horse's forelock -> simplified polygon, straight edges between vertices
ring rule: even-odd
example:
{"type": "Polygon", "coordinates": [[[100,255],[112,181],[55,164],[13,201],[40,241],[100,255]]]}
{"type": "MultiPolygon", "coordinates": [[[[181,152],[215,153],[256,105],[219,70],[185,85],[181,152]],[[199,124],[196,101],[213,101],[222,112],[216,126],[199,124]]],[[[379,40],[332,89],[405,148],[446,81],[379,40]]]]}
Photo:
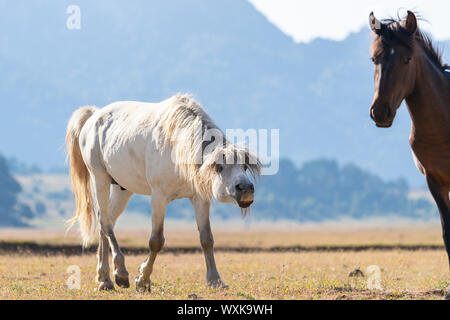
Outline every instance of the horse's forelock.
{"type": "MultiPolygon", "coordinates": [[[[244,165],[249,172],[253,179],[256,180],[260,176],[261,172],[262,165],[258,158],[246,147],[240,147],[230,143],[223,145],[218,145],[209,155],[205,155],[203,163],[201,169],[210,172],[215,172],[216,164],[240,164],[244,165]]],[[[209,176],[213,174],[209,174],[209,176]]]]}
{"type": "MultiPolygon", "coordinates": [[[[379,33],[377,38],[380,42],[374,44],[378,50],[384,50],[383,46],[392,46],[398,43],[413,50],[416,43],[422,47],[427,55],[441,70],[445,71],[449,69],[449,66],[442,61],[442,51],[435,46],[429,35],[425,33],[418,28],[412,35],[406,30],[404,24],[405,20],[398,17],[398,19],[391,18],[383,20],[380,33],[379,33]]],[[[422,21],[420,20],[427,21],[416,12],[415,13],[417,20],[422,21]]]]}
{"type": "Polygon", "coordinates": [[[406,30],[401,23],[401,21],[397,21],[393,19],[384,19],[382,26],[377,38],[379,40],[377,44],[381,46],[385,46],[390,47],[395,45],[400,44],[412,49],[414,44],[414,35],[409,34],[406,30]]]}

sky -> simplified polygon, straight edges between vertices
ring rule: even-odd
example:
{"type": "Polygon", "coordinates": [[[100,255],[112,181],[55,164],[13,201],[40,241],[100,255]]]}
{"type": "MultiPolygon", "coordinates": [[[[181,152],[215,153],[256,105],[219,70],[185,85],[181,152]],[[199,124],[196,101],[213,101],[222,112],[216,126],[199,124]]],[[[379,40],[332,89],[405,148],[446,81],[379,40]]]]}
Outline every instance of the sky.
{"type": "Polygon", "coordinates": [[[368,26],[368,16],[372,10],[377,18],[397,17],[398,11],[403,17],[408,9],[419,13],[426,21],[419,22],[419,26],[424,30],[431,33],[436,40],[450,40],[450,0],[376,0],[316,0],[312,1],[290,0],[248,0],[274,24],[297,42],[308,42],[318,37],[335,40],[342,40],[352,32],[357,32],[364,26],[368,26]]]}

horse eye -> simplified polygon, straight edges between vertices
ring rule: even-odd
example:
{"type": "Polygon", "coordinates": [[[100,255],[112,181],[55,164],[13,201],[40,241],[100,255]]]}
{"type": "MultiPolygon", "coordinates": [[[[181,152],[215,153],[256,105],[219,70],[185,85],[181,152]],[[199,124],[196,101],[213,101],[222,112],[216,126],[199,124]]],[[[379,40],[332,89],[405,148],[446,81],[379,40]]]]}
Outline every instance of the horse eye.
{"type": "Polygon", "coordinates": [[[220,173],[223,171],[224,167],[223,165],[219,164],[217,164],[216,166],[216,170],[219,174],[220,173]]]}
{"type": "Polygon", "coordinates": [[[404,60],[405,64],[409,64],[409,63],[412,59],[412,57],[405,57],[404,60]]]}

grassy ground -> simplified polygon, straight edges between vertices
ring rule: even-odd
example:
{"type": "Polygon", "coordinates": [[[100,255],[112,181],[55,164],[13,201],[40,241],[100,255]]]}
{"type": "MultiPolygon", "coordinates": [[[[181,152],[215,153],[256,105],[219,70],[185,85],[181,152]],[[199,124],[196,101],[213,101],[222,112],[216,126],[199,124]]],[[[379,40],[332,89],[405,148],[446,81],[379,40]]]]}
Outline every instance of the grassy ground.
{"type": "MultiPolygon", "coordinates": [[[[152,293],[143,295],[135,292],[134,284],[128,289],[117,288],[114,292],[97,292],[95,280],[96,260],[95,255],[75,256],[70,257],[54,256],[50,257],[30,256],[25,257],[8,255],[0,257],[0,299],[186,299],[190,298],[207,299],[442,299],[443,289],[447,286],[448,268],[444,252],[438,251],[416,251],[412,252],[394,251],[367,251],[361,252],[257,253],[217,253],[216,258],[223,279],[229,286],[228,290],[210,290],[205,284],[205,268],[202,254],[185,254],[181,255],[161,254],[158,258],[152,278],[152,293]],[[366,266],[377,264],[381,270],[381,282],[382,290],[368,290],[366,282],[369,275],[359,278],[348,277],[350,271],[359,268],[366,274],[366,266]],[[72,265],[80,266],[81,273],[81,290],[69,290],[65,284],[70,275],[66,269],[72,265]]],[[[127,263],[132,279],[137,275],[137,268],[146,256],[127,256],[127,263]]]]}
{"type": "MultiPolygon", "coordinates": [[[[133,280],[129,289],[116,288],[113,292],[97,292],[95,282],[96,258],[94,254],[76,255],[71,256],[9,253],[0,255],[0,299],[442,299],[444,290],[448,285],[448,261],[444,250],[439,248],[420,250],[397,250],[394,245],[403,244],[417,246],[442,245],[439,228],[409,228],[353,230],[310,230],[278,232],[259,231],[245,232],[215,232],[216,246],[235,248],[250,247],[271,248],[275,246],[293,246],[300,245],[311,248],[311,251],[289,252],[273,252],[269,250],[249,253],[217,251],[216,258],[218,267],[224,281],[229,285],[229,289],[209,289],[205,283],[205,265],[202,253],[174,254],[169,251],[158,256],[152,278],[152,293],[143,295],[135,292],[133,280]],[[81,273],[81,290],[69,290],[65,282],[70,276],[66,269],[72,265],[79,266],[81,273]],[[379,266],[381,290],[368,290],[367,280],[373,275],[366,268],[372,265],[379,266]],[[319,251],[315,249],[318,245],[333,246],[355,246],[356,250],[340,251],[319,251]],[[386,244],[387,250],[367,250],[357,251],[357,245],[386,244]],[[364,273],[364,277],[349,277],[349,273],[358,268],[364,273]]],[[[59,232],[17,231],[0,231],[0,239],[8,241],[24,241],[37,240],[41,243],[58,243],[62,245],[77,243],[76,233],[64,238],[59,232]]],[[[167,248],[198,246],[197,232],[173,230],[166,233],[167,248]]],[[[142,231],[119,231],[119,242],[124,246],[147,246],[148,232],[142,231]]],[[[146,255],[126,255],[126,260],[131,280],[137,275],[137,269],[146,255]]]]}

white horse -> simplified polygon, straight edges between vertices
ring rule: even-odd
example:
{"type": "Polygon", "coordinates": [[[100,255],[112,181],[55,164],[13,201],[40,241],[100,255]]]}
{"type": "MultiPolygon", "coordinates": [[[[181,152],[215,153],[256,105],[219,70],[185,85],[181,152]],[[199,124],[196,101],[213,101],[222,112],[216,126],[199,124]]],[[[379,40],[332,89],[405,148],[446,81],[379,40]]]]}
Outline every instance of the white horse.
{"type": "Polygon", "coordinates": [[[117,219],[124,210],[133,193],[151,195],[152,231],[149,243],[150,253],[139,269],[140,275],[135,279],[137,291],[150,291],[150,277],[155,259],[164,244],[163,225],[166,206],[175,199],[189,198],[194,209],[207,269],[207,283],[215,287],[224,285],[216,268],[213,251],[213,237],[210,226],[209,212],[212,196],[219,201],[238,204],[245,213],[254,200],[254,187],[246,171],[248,170],[254,178],[260,174],[261,165],[258,159],[245,148],[236,146],[223,138],[223,133],[214,123],[200,105],[187,95],[176,95],[160,103],[117,102],[100,109],[93,107],[82,107],[74,112],[68,124],[66,139],[72,185],[76,203],[76,211],[71,223],[79,222],[84,246],[88,245],[95,236],[95,229],[99,226],[99,241],[97,278],[100,290],[114,289],[109,267],[109,247],[112,252],[116,285],[129,288],[129,277],[124,258],[113,231],[117,219]],[[205,139],[209,134],[215,138],[205,139]]]}

